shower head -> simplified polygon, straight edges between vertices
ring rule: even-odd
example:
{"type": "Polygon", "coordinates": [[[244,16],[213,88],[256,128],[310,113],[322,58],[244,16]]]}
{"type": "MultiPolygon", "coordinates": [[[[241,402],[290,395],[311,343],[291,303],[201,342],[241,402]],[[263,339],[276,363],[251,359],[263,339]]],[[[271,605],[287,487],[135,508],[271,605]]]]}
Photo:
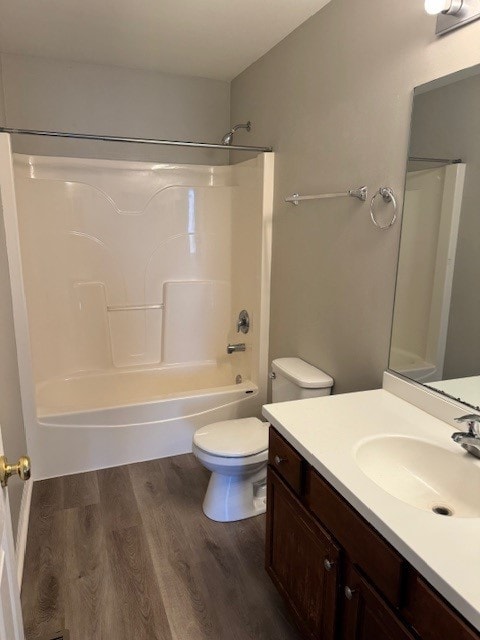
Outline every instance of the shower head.
{"type": "Polygon", "coordinates": [[[249,120],[247,123],[234,125],[230,131],[224,135],[221,141],[221,144],[226,145],[230,145],[232,144],[233,134],[239,129],[246,129],[249,133],[251,129],[251,123],[249,120]]]}

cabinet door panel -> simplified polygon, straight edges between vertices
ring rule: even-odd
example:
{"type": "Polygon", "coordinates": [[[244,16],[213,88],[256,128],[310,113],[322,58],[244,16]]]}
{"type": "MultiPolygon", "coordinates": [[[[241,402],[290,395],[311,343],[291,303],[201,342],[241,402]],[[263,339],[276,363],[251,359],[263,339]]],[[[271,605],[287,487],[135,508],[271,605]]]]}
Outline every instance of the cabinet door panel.
{"type": "Polygon", "coordinates": [[[339,567],[339,551],[328,535],[316,522],[273,470],[269,467],[268,476],[268,492],[266,568],[273,581],[292,609],[299,625],[306,637],[313,639],[332,640],[335,636],[336,607],[339,567]]]}
{"type": "Polygon", "coordinates": [[[460,617],[415,571],[410,571],[406,605],[402,612],[423,640],[443,640],[451,638],[457,640],[480,640],[480,634],[474,630],[464,621],[460,617]]]}
{"type": "Polygon", "coordinates": [[[356,570],[351,567],[347,573],[346,587],[350,592],[345,592],[342,640],[415,640],[414,637],[380,596],[356,570]]]}
{"type": "Polygon", "coordinates": [[[364,572],[390,602],[393,606],[399,606],[402,601],[402,590],[405,565],[405,561],[327,482],[324,478],[310,467],[307,474],[306,504],[342,546],[351,560],[364,572]]]}

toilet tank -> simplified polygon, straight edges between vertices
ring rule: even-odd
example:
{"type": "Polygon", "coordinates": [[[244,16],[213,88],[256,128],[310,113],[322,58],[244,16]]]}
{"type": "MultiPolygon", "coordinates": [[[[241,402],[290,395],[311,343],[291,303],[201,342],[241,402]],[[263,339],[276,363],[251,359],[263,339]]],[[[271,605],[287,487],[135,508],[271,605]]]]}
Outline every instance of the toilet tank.
{"type": "Polygon", "coordinates": [[[281,402],[330,395],[334,381],[328,374],[298,358],[294,357],[276,359],[272,361],[272,402],[281,402]]]}

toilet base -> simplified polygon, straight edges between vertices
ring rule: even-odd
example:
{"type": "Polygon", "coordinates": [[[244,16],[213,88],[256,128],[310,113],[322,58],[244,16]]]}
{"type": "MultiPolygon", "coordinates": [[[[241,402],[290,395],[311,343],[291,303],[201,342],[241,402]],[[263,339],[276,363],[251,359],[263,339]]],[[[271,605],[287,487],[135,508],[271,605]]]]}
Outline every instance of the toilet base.
{"type": "Polygon", "coordinates": [[[212,472],[206,494],[203,503],[203,510],[206,516],[212,520],[220,522],[237,521],[265,513],[266,509],[266,467],[255,473],[244,476],[230,476],[212,472]]]}

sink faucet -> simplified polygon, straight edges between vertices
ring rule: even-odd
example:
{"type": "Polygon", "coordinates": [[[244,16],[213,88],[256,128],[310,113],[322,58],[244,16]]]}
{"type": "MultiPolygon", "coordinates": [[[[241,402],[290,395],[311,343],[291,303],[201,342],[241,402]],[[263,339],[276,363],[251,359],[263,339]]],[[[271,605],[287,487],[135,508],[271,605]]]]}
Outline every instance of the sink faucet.
{"type": "MultiPolygon", "coordinates": [[[[245,343],[239,343],[237,344],[228,344],[227,347],[227,354],[231,354],[235,352],[243,352],[247,349],[245,343]]],[[[480,416],[479,419],[480,421],[480,416]]],[[[479,441],[480,443],[480,438],[479,441]]]]}
{"type": "Polygon", "coordinates": [[[455,419],[455,421],[462,424],[467,422],[468,428],[468,432],[457,432],[452,435],[452,439],[463,447],[467,452],[480,459],[480,415],[476,414],[468,414],[455,419]]]}

